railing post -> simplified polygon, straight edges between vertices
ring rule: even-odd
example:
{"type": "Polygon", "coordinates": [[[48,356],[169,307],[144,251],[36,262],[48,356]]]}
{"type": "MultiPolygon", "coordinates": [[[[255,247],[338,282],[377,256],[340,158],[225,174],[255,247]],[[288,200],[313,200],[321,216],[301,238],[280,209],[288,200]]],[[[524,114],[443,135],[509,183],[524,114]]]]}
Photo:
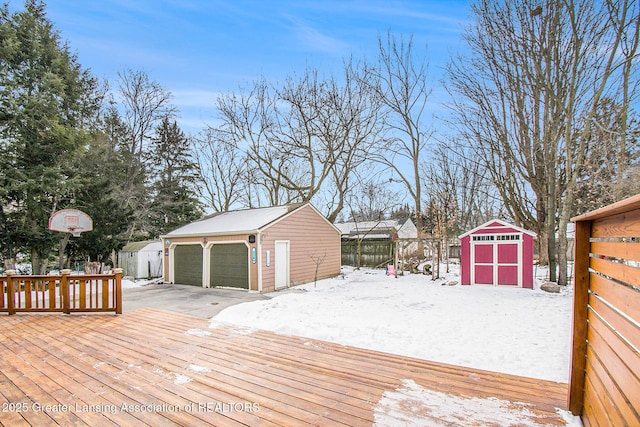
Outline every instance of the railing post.
{"type": "Polygon", "coordinates": [[[62,295],[63,311],[66,314],[70,314],[70,304],[69,297],[70,299],[69,290],[69,282],[68,277],[72,271],[69,269],[64,269],[60,271],[61,275],[60,282],[60,290],[62,295]]]}
{"type": "Polygon", "coordinates": [[[12,315],[16,313],[15,308],[15,292],[13,280],[12,276],[16,274],[16,270],[6,270],[7,282],[7,301],[8,315],[12,315]]]}
{"type": "Polygon", "coordinates": [[[115,275],[114,281],[115,279],[114,289],[116,305],[116,314],[122,314],[122,288],[121,283],[123,272],[123,268],[114,268],[113,271],[115,275]]]}

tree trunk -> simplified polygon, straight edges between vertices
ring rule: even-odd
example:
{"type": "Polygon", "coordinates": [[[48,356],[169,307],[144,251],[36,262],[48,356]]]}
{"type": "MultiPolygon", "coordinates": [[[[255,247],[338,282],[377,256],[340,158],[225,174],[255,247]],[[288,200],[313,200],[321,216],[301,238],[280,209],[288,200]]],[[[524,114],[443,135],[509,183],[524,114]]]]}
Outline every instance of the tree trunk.
{"type": "Polygon", "coordinates": [[[46,272],[47,259],[42,259],[41,255],[37,249],[33,248],[31,250],[31,255],[32,275],[44,275],[46,272]]]}
{"type": "MultiPolygon", "coordinates": [[[[548,253],[549,277],[549,281],[556,282],[557,278],[557,268],[556,227],[555,214],[557,207],[555,196],[555,192],[553,188],[549,188],[548,190],[550,194],[548,200],[547,229],[547,235],[548,245],[547,249],[548,253]]],[[[555,187],[555,181],[549,185],[555,187]]]]}
{"type": "Polygon", "coordinates": [[[558,244],[558,285],[565,285],[569,284],[568,270],[567,249],[567,238],[566,231],[568,222],[568,218],[564,218],[564,214],[560,219],[559,223],[558,244]]]}

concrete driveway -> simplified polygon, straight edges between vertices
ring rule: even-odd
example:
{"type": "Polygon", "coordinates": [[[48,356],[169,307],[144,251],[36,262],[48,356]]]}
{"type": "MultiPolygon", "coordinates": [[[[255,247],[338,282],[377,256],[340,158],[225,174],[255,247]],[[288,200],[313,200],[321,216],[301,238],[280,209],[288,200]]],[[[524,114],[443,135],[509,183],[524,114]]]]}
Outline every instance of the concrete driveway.
{"type": "Polygon", "coordinates": [[[211,318],[227,307],[249,301],[270,299],[270,297],[256,292],[249,292],[241,289],[205,288],[195,286],[166,284],[155,285],[151,284],[139,287],[123,289],[123,312],[129,312],[137,309],[150,307],[168,310],[203,318],[211,318]]]}

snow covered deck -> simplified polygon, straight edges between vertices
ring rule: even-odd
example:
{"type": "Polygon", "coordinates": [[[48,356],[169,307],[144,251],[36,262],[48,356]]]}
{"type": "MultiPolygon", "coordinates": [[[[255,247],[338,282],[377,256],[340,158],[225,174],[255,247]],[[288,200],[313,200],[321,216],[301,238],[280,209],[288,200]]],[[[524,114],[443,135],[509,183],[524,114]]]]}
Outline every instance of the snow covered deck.
{"type": "Polygon", "coordinates": [[[143,309],[116,316],[99,314],[66,316],[37,314],[3,317],[0,326],[0,425],[13,425],[152,425],[396,425],[406,423],[417,425],[506,425],[565,425],[561,409],[566,407],[567,385],[558,383],[460,367],[259,330],[229,326],[209,327],[209,320],[153,309],[143,309]]]}

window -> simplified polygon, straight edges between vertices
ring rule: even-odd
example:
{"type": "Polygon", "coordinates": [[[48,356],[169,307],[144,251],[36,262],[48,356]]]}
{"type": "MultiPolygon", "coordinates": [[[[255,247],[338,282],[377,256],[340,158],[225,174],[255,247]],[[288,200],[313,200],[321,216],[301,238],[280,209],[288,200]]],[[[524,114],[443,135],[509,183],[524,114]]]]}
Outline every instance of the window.
{"type": "Polygon", "coordinates": [[[472,240],[478,242],[502,241],[519,241],[521,237],[519,234],[511,234],[509,235],[476,235],[472,236],[472,240]]]}
{"type": "Polygon", "coordinates": [[[473,241],[494,241],[496,236],[492,235],[477,235],[473,236],[473,241]]]}
{"type": "Polygon", "coordinates": [[[514,234],[510,235],[503,235],[497,236],[497,240],[504,241],[515,241],[520,240],[520,235],[514,234]]]}

